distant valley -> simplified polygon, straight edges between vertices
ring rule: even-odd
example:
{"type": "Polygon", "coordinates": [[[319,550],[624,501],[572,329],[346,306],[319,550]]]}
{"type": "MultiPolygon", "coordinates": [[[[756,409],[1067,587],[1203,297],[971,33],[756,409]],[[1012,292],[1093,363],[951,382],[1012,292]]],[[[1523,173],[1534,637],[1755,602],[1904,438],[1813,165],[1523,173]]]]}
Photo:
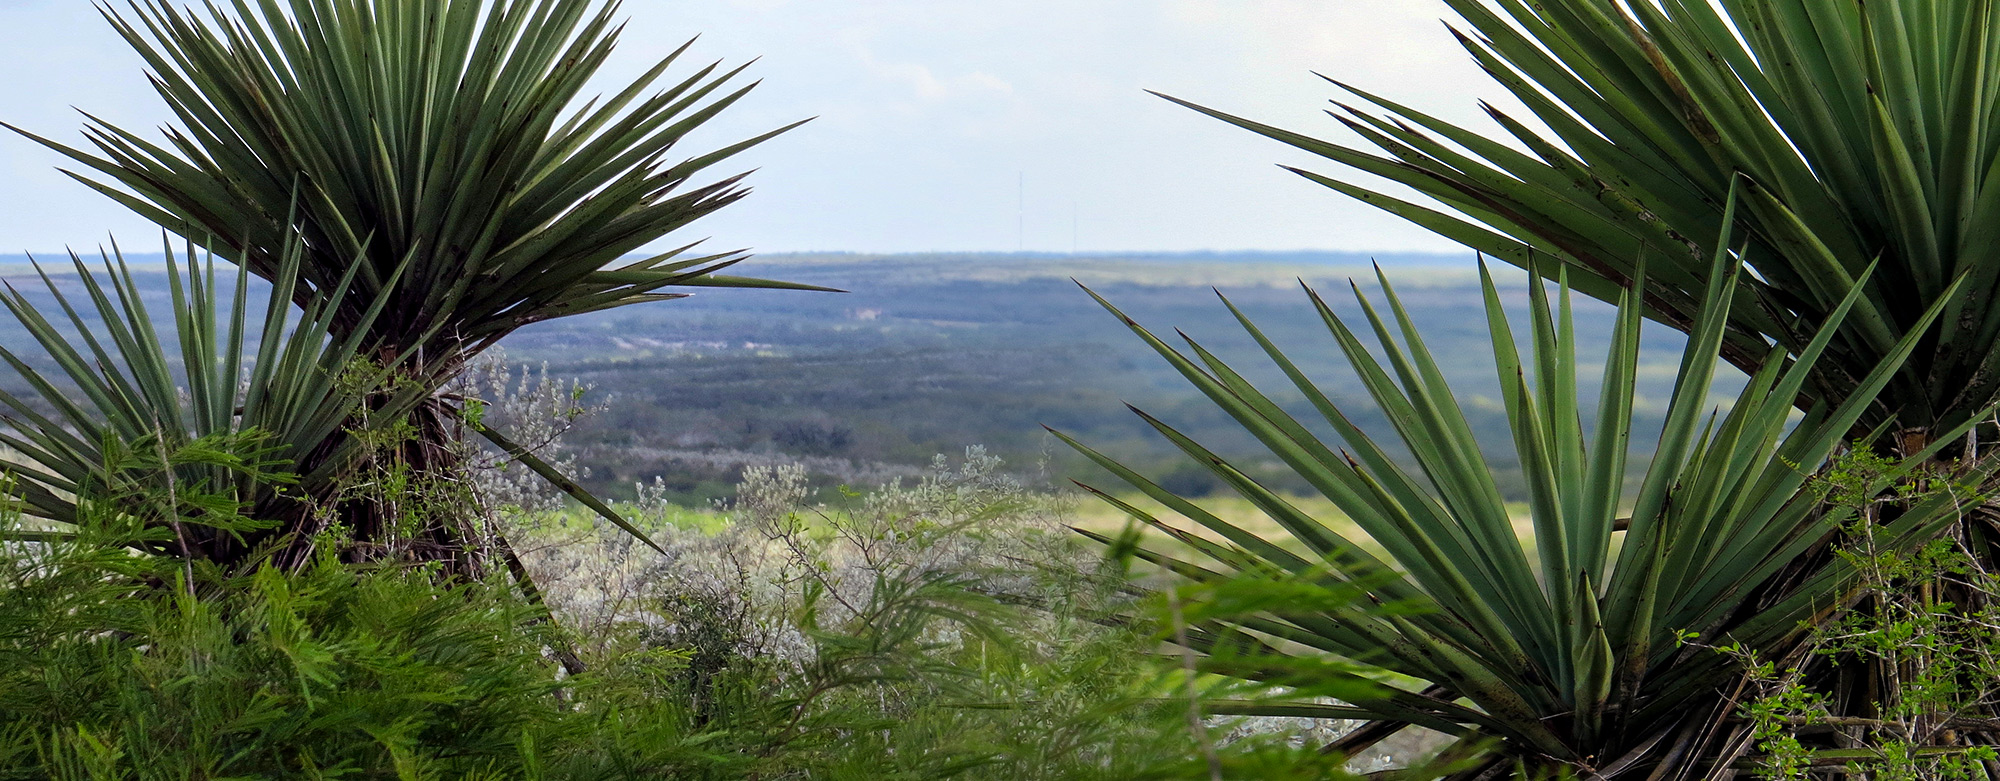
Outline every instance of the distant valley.
{"type": "MultiPolygon", "coordinates": [[[[1074,256],[1023,254],[793,254],[762,256],[743,264],[740,273],[839,288],[848,293],[699,289],[689,298],[532,325],[503,343],[507,361],[591,385],[588,402],[604,409],[582,420],[568,440],[590,486],[611,496],[630,496],[635,483],[658,479],[678,499],[693,504],[724,496],[744,464],[795,461],[807,464],[822,484],[870,485],[919,471],[937,456],[981,444],[1024,473],[1095,478],[1085,463],[1042,431],[1043,424],[1064,430],[1193,494],[1215,489],[1216,483],[1123,406],[1130,402],[1248,465],[1255,476],[1288,488],[1294,479],[1081,288],[1085,284],[1164,339],[1179,328],[1265,386],[1306,421],[1318,418],[1237,325],[1212,288],[1236,303],[1363,425],[1386,436],[1389,432],[1298,285],[1309,283],[1358,329],[1367,327],[1348,285],[1352,278],[1383,308],[1370,263],[1379,261],[1457,387],[1477,430],[1502,448],[1490,453],[1507,483],[1504,433],[1472,255],[1378,255],[1300,252],[1074,256]]],[[[1641,382],[1645,402],[1660,407],[1670,391],[1679,338],[1662,327],[1651,328],[1641,382]]],[[[1579,298],[1576,316],[1583,355],[1601,356],[1611,320],[1609,307],[1579,298]]],[[[1525,329],[1525,275],[1502,266],[1498,276],[1525,329]]],[[[8,321],[0,329],[6,345],[25,352],[26,334],[8,321]]],[[[6,269],[9,283],[40,285],[17,265],[6,269]]],[[[152,298],[156,316],[167,311],[163,284],[152,298]]]]}

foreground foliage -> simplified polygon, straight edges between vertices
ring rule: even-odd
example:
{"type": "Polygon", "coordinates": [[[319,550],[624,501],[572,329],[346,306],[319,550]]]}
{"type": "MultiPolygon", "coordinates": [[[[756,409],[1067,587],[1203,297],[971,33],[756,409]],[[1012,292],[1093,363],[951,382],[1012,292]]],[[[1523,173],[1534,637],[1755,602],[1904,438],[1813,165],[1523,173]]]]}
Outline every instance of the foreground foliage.
{"type": "MultiPolygon", "coordinates": [[[[1024,490],[982,459],[915,484],[872,494],[852,513],[809,503],[794,472],[751,475],[744,504],[719,526],[687,528],[646,521],[670,553],[664,557],[601,520],[516,528],[550,603],[530,605],[509,582],[440,579],[441,566],[356,566],[323,554],[290,571],[267,566],[245,575],[130,550],[167,543],[172,530],[116,515],[80,525],[83,533],[0,548],[0,779],[292,778],[1109,779],[1206,777],[1209,761],[1178,706],[1153,700],[1162,688],[1155,667],[1135,661],[1152,642],[1147,630],[1105,627],[1091,617],[1120,596],[1119,583],[1054,522],[1055,500],[1024,490]],[[551,654],[567,646],[588,660],[586,671],[564,676],[551,654]]],[[[1344,778],[1338,762],[1271,731],[1213,748],[1212,757],[1231,772],[1270,778],[1344,778]]],[[[218,504],[211,521],[247,522],[218,504]]]]}
{"type": "MultiPolygon", "coordinates": [[[[324,333],[377,378],[362,386],[344,424],[392,432],[367,444],[334,431],[287,454],[303,476],[361,467],[429,493],[451,492],[463,453],[457,441],[478,432],[601,511],[609,509],[490,426],[461,426],[464,411],[439,392],[479,353],[528,323],[681,296],[666,287],[789,287],[718,273],[744,259],[737,253],[685,258],[680,250],[627,262],[626,256],[743,197],[739,176],[697,185],[703,171],[785,129],[669,162],[682,140],[749,92],[725,87],[739,73],[710,65],[676,81],[661,82],[686,46],[607,99],[580,99],[618,42],[617,4],[586,0],[234,1],[197,10],[145,0],[104,16],[149,65],[151,82],[179,120],[163,145],[94,119],[87,132],[97,154],[30,135],[95,172],[76,178],[147,218],[284,289],[293,304],[323,320],[324,333]]],[[[450,561],[465,576],[484,572],[466,550],[481,545],[476,512],[411,529],[393,499],[305,480],[302,503],[264,515],[294,547],[329,524],[342,527],[351,560],[398,556],[450,561]]],[[[264,561],[255,547],[221,546],[202,552],[253,566],[264,561]]],[[[239,342],[191,356],[241,366],[239,342]]],[[[320,429],[270,429],[281,440],[320,429]]],[[[206,328],[193,313],[179,312],[185,328],[206,328]]],[[[82,469],[81,464],[47,463],[48,469],[82,469]]]]}
{"type": "Polygon", "coordinates": [[[272,569],[190,593],[153,593],[127,579],[134,565],[107,549],[58,553],[10,566],[0,688],[0,775],[13,778],[318,777],[395,774],[471,777],[545,761],[542,752],[574,753],[577,739],[615,740],[617,734],[592,735],[583,720],[558,709],[526,607],[494,588],[434,586],[426,573],[359,573],[326,559],[289,576],[272,569]]]}
{"type": "Polygon", "coordinates": [[[1533,116],[1521,119],[1489,105],[1486,110],[1510,138],[1500,141],[1344,83],[1359,105],[1339,104],[1335,118],[1377,149],[1359,150],[1205,109],[1207,113],[1368,174],[1409,186],[1447,210],[1404,200],[1354,178],[1299,174],[1516,265],[1556,257],[1579,291],[1609,302],[1637,284],[1649,318],[1693,332],[1718,294],[1734,301],[1718,355],[1753,373],[1771,341],[1798,353],[1822,326],[1836,331],[1799,401],[1840,403],[1911,334],[1925,339],[1888,385],[1880,407],[1862,415],[1863,432],[1893,420],[1882,440],[1909,438],[1909,453],[1982,413],[2000,394],[2000,311],[1985,304],[2000,293],[2000,85],[2000,39],[1993,0],[1720,0],[1551,0],[1545,2],[1446,0],[1464,24],[1452,31],[1475,60],[1533,116]],[[1749,273],[1717,291],[1706,271],[1726,221],[1733,221],[1749,273]],[[1741,214],[1726,215],[1727,193],[1740,183],[1746,193],[1741,214]],[[1856,290],[1861,297],[1834,327],[1830,314],[1856,290]],[[1938,300],[1947,308],[1934,322],[1922,316],[1938,300]]]}
{"type": "MultiPolygon", "coordinates": [[[[577,528],[572,516],[544,517],[519,534],[529,564],[588,659],[637,647],[670,649],[688,660],[670,682],[718,725],[742,719],[760,705],[732,699],[744,690],[786,693],[770,703],[794,726],[801,770],[871,778],[898,773],[1004,779],[1207,777],[1211,759],[1233,778],[1343,778],[1342,758],[1323,756],[1309,726],[1281,720],[1219,719],[1191,730],[1177,672],[1147,659],[1165,621],[1120,625],[1104,620],[1135,604],[1125,577],[1065,528],[1067,499],[1027,489],[976,447],[956,465],[942,458],[920,479],[841,497],[839,507],[813,501],[803,471],[794,467],[748,469],[727,521],[658,503],[659,489],[644,487],[632,514],[667,550],[664,558],[605,527],[577,528]],[[879,719],[874,729],[852,731],[855,718],[879,719]]],[[[1198,697],[1208,699],[1218,681],[1203,681],[1198,697]]]]}
{"type": "Polygon", "coordinates": [[[2000,725],[1986,715],[2000,693],[2000,574],[1983,567],[1965,536],[1953,532],[1914,549],[1885,543],[1879,523],[1913,505],[1942,498],[1972,508],[1991,500],[1989,490],[1930,464],[1912,468],[1861,450],[1842,457],[1822,475],[1832,503],[1850,508],[1835,555],[1860,574],[1858,596],[1817,625],[1803,643],[1783,654],[1763,654],[1724,637],[1686,636],[1688,645],[1711,650],[1738,661],[1749,674],[1736,698],[1750,730],[1736,737],[1760,750],[1759,775],[1778,779],[1844,778],[1985,780],[2000,777],[2000,755],[1990,741],[2000,725]],[[1871,663],[1889,676],[1879,687],[1858,690],[1839,673],[1856,662],[1871,663]],[[1884,478],[1891,482],[1890,491],[1877,490],[1884,478]]]}
{"type": "MultiPolygon", "coordinates": [[[[1721,636],[1764,655],[1788,652],[1812,619],[1848,601],[1860,580],[1852,560],[1817,555],[1854,510],[1822,509],[1824,488],[1813,480],[1919,341],[1911,334],[1838,405],[1818,403],[1796,424],[1788,416],[1836,333],[1831,326],[1795,353],[1775,348],[1725,412],[1703,416],[1739,266],[1725,251],[1709,267],[1709,297],[1685,352],[1665,425],[1636,494],[1625,486],[1641,304],[1626,297],[1605,366],[1594,428],[1584,428],[1567,288],[1554,303],[1539,280],[1533,287],[1530,350],[1522,353],[1491,280],[1486,281],[1487,310],[1502,396],[1527,484],[1532,537],[1519,540],[1478,442],[1391,284],[1380,279],[1394,320],[1386,321],[1356,288],[1377,344],[1371,349],[1310,289],[1332,338],[1390,418],[1415,470],[1363,432],[1245,317],[1241,323],[1344,443],[1336,450],[1223,361],[1191,340],[1185,355],[1129,320],[1132,329],[1387,551],[1379,560],[1162,421],[1146,420],[1285,529],[1290,540],[1260,538],[1076,442],[1094,461],[1215,536],[1179,531],[1107,493],[1103,496],[1210,562],[1147,551],[1147,559],[1198,583],[1272,571],[1331,588],[1357,589],[1408,612],[1384,614],[1337,601],[1273,602],[1254,611],[1197,627],[1186,637],[1203,670],[1320,693],[1337,686],[1350,705],[1246,703],[1240,710],[1368,717],[1380,723],[1335,746],[1350,749],[1412,724],[1458,736],[1448,755],[1476,758],[1463,778],[1495,777],[1520,762],[1532,773],[1575,772],[1601,777],[1706,777],[1734,760],[1717,725],[1732,714],[1719,694],[1740,674],[1727,660],[1677,647],[1681,630],[1721,636]],[[1366,687],[1367,679],[1322,661],[1325,656],[1383,666],[1423,684],[1413,689],[1366,687]]],[[[1876,544],[1889,553],[1916,550],[1963,517],[1964,504],[1940,495],[1881,517],[1876,544]]],[[[1835,326],[1860,297],[1856,293],[1829,315],[1835,326]]],[[[1910,456],[1906,468],[1930,458],[1943,441],[1910,456]]],[[[1880,476],[1857,490],[1878,493],[1892,482],[1880,476]]]]}
{"type": "MultiPolygon", "coordinates": [[[[249,303],[249,277],[239,266],[222,279],[213,258],[198,263],[192,245],[180,256],[167,246],[170,312],[156,315],[121,252],[106,252],[99,275],[73,256],[74,280],[84,293],[79,302],[46,270],[41,278],[58,318],[45,317],[34,299],[11,287],[0,295],[0,304],[32,337],[55,371],[35,369],[43,357],[0,346],[0,356],[34,391],[19,395],[0,390],[0,471],[10,476],[0,493],[18,499],[17,509],[71,531],[86,520],[110,517],[173,532],[172,542],[149,550],[193,561],[232,562],[253,558],[300,564],[327,530],[301,497],[332,495],[339,484],[351,483],[370,442],[385,436],[384,426],[428,397],[412,387],[377,399],[374,419],[354,419],[363,400],[383,389],[389,368],[360,361],[360,336],[331,337],[333,311],[317,303],[294,312],[290,299],[299,279],[302,246],[294,240],[260,307],[249,303]],[[295,475],[287,470],[314,461],[319,468],[295,475]],[[156,332],[164,324],[175,329],[171,341],[156,332]],[[289,528],[276,520],[298,518],[289,528]]],[[[354,281],[351,272],[335,291],[354,281]]]]}
{"type": "MultiPolygon", "coordinates": [[[[1999,554],[1989,468],[1968,470],[1992,429],[1975,430],[2000,395],[2000,311],[1988,305],[2000,283],[1993,228],[2000,209],[2000,82],[1992,78],[2000,58],[1993,0],[1720,0],[1716,3],[1675,0],[1446,0],[1464,23],[1453,32],[1472,57],[1532,116],[1487,107],[1508,138],[1491,138],[1338,81],[1358,101],[1333,116],[1375,149],[1364,151],[1195,106],[1207,114],[1419,192],[1430,201],[1414,203],[1354,177],[1299,174],[1514,264],[1569,278],[1579,291],[1606,301],[1631,299],[1648,317],[1697,335],[1720,302],[1729,301],[1727,320],[1710,352],[1752,374],[1767,370],[1769,343],[1798,355],[1821,339],[1825,348],[1792,401],[1801,412],[1864,404],[1850,432],[1866,455],[1901,460],[1897,470],[1970,485],[1960,525],[1933,528],[1928,539],[1904,539],[1901,524],[1927,507],[1885,482],[1863,486],[1861,501],[1815,511],[1832,519],[1881,503],[1868,526],[1842,526],[1846,537],[1891,542],[1873,553],[1904,561],[1946,532],[1970,571],[1991,571],[1999,554]],[[1720,286],[1706,258],[1736,250],[1749,270],[1720,286]],[[1862,381],[1892,366],[1895,374],[1878,387],[1862,381]]],[[[1833,733],[1843,750],[1912,745],[1958,762],[1989,741],[1995,702],[1973,696],[1959,714],[1985,727],[1932,731],[1920,724],[1890,725],[1914,666],[1934,666],[1915,645],[1908,654],[1821,638],[1812,690],[1828,694],[1826,718],[1851,720],[1833,733]]],[[[1911,614],[1944,627],[1979,625],[1992,601],[1978,578],[1918,566],[1892,587],[1924,595],[1911,614]]],[[[1780,580],[1831,607],[1809,618],[1824,622],[1857,594],[1841,584],[1780,580]]],[[[1753,657],[1752,678],[1767,686],[1784,654],[1705,635],[1707,643],[1753,657]]],[[[1810,548],[1791,574],[1825,565],[1866,573],[1864,562],[1810,548]]],[[[1848,621],[1896,606],[1879,583],[1864,590],[1848,621]]],[[[1914,765],[1889,762],[1856,771],[1899,779],[1914,765]]],[[[1947,641],[1956,662],[1976,667],[1980,649],[1947,641]]],[[[1885,639],[1908,621],[1874,622],[1885,639]]],[[[1751,600],[1741,608],[1749,616],[1777,604],[1751,600]]],[[[1765,721],[1755,728],[1767,738],[1786,730],[1765,721]]],[[[1814,634],[1854,630],[1854,626],[1818,625],[1814,634]]]]}

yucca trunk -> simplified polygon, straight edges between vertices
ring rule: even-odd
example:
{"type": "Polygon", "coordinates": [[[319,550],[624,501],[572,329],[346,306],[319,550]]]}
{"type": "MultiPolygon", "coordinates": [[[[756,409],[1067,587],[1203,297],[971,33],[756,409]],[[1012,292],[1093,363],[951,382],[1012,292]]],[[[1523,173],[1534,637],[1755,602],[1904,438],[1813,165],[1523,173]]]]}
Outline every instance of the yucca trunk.
{"type": "MultiPolygon", "coordinates": [[[[414,409],[399,414],[401,419],[383,427],[380,420],[368,420],[368,428],[393,432],[382,441],[366,443],[363,455],[348,460],[346,471],[312,495],[297,496],[274,510],[287,520],[289,540],[269,558],[281,566],[302,566],[310,563],[318,536],[332,532],[342,558],[352,562],[386,560],[442,563],[450,575],[476,579],[492,572],[494,533],[470,483],[468,443],[461,413],[447,401],[432,394],[423,399],[414,409]]],[[[362,401],[366,411],[354,421],[357,426],[394,402],[388,394],[376,393],[362,401]]]]}

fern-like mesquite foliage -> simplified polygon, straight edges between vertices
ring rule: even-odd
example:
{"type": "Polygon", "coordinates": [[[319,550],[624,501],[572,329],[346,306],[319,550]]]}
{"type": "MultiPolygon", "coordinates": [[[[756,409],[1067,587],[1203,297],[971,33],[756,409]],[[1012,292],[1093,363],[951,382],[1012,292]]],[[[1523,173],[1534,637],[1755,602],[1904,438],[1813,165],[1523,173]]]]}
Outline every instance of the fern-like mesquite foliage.
{"type": "MultiPolygon", "coordinates": [[[[720,273],[744,259],[740,252],[692,256],[687,248],[634,261],[626,256],[745,196],[739,175],[698,184],[704,170],[787,129],[673,160],[683,139],[743,97],[753,86],[730,87],[741,70],[710,65],[663,82],[685,45],[615,95],[577,100],[619,42],[618,5],[591,0],[237,0],[208,6],[206,16],[162,1],[136,0],[127,14],[105,7],[104,16],[148,64],[152,83],[178,119],[163,145],[92,118],[86,131],[96,153],[31,136],[83,165],[73,176],[136,212],[269,280],[284,275],[284,247],[300,236],[294,303],[324,314],[333,340],[358,339],[358,360],[393,369],[391,382],[362,401],[369,416],[412,385],[433,394],[480,352],[524,325],[559,317],[685,296],[669,287],[804,287],[720,273]]],[[[431,397],[404,416],[413,435],[382,453],[418,485],[451,481],[461,460],[452,447],[463,416],[450,399],[431,397]]],[[[323,497],[364,548],[394,533],[396,509],[383,500],[323,497]]],[[[471,427],[636,535],[617,514],[500,433],[476,424],[471,427]]],[[[445,531],[425,541],[429,549],[448,550],[464,540],[445,531]]],[[[309,457],[298,467],[311,472],[325,465],[309,457]]]]}
{"type": "MultiPolygon", "coordinates": [[[[1709,392],[1743,267],[1735,254],[1715,254],[1658,445],[1634,496],[1626,488],[1642,305],[1622,295],[1592,428],[1583,425],[1569,289],[1552,301],[1540,278],[1531,286],[1531,337],[1523,354],[1490,276],[1482,274],[1488,322],[1514,448],[1525,476],[1532,539],[1518,539],[1509,509],[1454,395],[1386,276],[1380,279],[1391,319],[1355,288],[1376,343],[1372,348],[1315,293],[1307,291],[1339,348],[1399,436],[1410,463],[1366,434],[1233,304],[1242,325],[1344,444],[1329,444],[1219,358],[1190,339],[1185,353],[1118,315],[1200,390],[1348,517],[1387,554],[1379,559],[1168,424],[1140,412],[1148,423],[1286,530],[1290,539],[1261,537],[1067,437],[1085,456],[1207,532],[1180,530],[1110,493],[1091,490],[1181,546],[1140,552],[1144,560],[1201,583],[1272,570],[1333,585],[1359,584],[1377,601],[1405,608],[1387,613],[1366,608],[1285,610],[1198,626],[1187,641],[1206,671],[1310,691],[1316,686],[1368,687],[1368,679],[1312,664],[1327,656],[1381,666],[1431,687],[1343,694],[1349,706],[1284,701],[1223,704],[1233,712],[1377,720],[1333,748],[1353,751],[1411,724],[1446,732],[1459,741],[1449,754],[1473,760],[1459,778],[1497,778],[1524,763],[1534,778],[1559,771],[1600,778],[1699,778],[1731,761],[1742,746],[1712,728],[1731,712],[1722,691],[1741,674],[1729,657],[1677,643],[1683,629],[1773,655],[1786,650],[1818,614],[1844,604],[1857,585],[1852,567],[1821,552],[1843,516],[1826,510],[1815,470],[1849,442],[1848,434],[1923,341],[1919,335],[1954,299],[1942,295],[1838,403],[1811,401],[1803,420],[1789,421],[1811,378],[1864,298],[1869,269],[1798,350],[1770,347],[1727,412],[1710,412],[1709,392]]],[[[1883,531],[1897,550],[1921,545],[1961,517],[1961,508],[1945,497],[1911,505],[1883,531]]],[[[1908,459],[1921,464],[1943,446],[1943,438],[1908,459]]]]}
{"type": "Polygon", "coordinates": [[[1994,0],[1445,0],[1462,21],[1452,32],[1479,64],[1528,110],[1532,120],[1486,107],[1512,142],[1493,139],[1356,87],[1334,82],[1355,97],[1332,115],[1377,149],[1356,149],[1188,104],[1198,110],[1369,174],[1412,187],[1436,204],[1405,201],[1355,177],[1297,173],[1518,266],[1535,257],[1556,257],[1578,291],[1611,302],[1643,277],[1645,315],[1691,333],[1711,301],[1707,268],[1733,180],[1747,183],[1737,232],[1749,272],[1719,292],[1733,301],[1720,353],[1748,373],[1756,371],[1770,341],[1799,352],[1822,326],[1836,328],[1799,401],[1840,403],[1911,334],[1922,340],[1861,424],[1895,421],[1882,440],[1911,453],[2000,399],[2000,309],[1987,304],[2000,294],[2000,23],[1994,0]],[[1850,315],[1834,325],[1830,313],[1855,290],[1862,291],[1850,315]],[[1946,307],[1934,320],[1924,316],[1937,300],[1946,307]]]}

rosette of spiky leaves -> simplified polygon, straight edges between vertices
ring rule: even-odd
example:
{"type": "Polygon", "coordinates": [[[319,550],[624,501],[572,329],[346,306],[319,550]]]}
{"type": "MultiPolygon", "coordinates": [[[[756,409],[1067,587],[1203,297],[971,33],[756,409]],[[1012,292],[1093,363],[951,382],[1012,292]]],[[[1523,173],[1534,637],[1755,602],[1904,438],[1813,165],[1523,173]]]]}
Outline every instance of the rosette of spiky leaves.
{"type": "MultiPolygon", "coordinates": [[[[72,254],[73,275],[37,268],[46,296],[32,296],[7,284],[0,305],[31,335],[47,361],[21,353],[21,346],[0,346],[0,357],[31,390],[21,395],[0,390],[0,443],[12,451],[0,455],[0,470],[10,474],[9,490],[24,514],[68,525],[90,518],[121,517],[162,528],[175,524],[174,551],[198,559],[232,563],[272,542],[304,544],[315,531],[297,505],[314,487],[337,480],[357,456],[355,409],[394,368],[363,360],[361,332],[332,336],[333,306],[315,301],[293,306],[305,248],[297,242],[282,253],[261,305],[251,300],[251,276],[239,266],[220,275],[213,254],[198,262],[191,243],[181,259],[168,244],[165,269],[135,271],[115,249],[104,254],[101,274],[72,254]],[[149,310],[145,299],[167,286],[172,311],[163,317],[149,310]],[[261,522],[251,527],[211,522],[245,517],[261,522]],[[155,331],[160,324],[172,324],[171,337],[155,331]]],[[[413,408],[427,396],[411,389],[380,400],[386,410],[413,408]]],[[[357,317],[365,326],[388,301],[381,298],[357,317]]],[[[344,293],[353,282],[353,275],[333,280],[329,291],[344,293]]]]}
{"type": "Polygon", "coordinates": [[[674,286],[773,286],[777,283],[721,275],[742,256],[684,257],[681,251],[624,263],[625,256],[743,197],[740,175],[697,185],[701,172],[784,129],[671,162],[681,141],[755,86],[729,87],[741,70],[711,65],[662,84],[685,45],[610,98],[577,99],[618,43],[617,4],[583,0],[242,0],[209,6],[207,18],[169,3],[138,0],[125,15],[106,7],[104,15],[148,64],[153,85],[180,121],[162,145],[93,118],[86,132],[99,155],[36,137],[94,171],[72,175],[160,225],[188,236],[267,279],[277,272],[288,235],[302,233],[306,248],[294,297],[301,304],[326,298],[339,337],[362,329],[362,315],[386,294],[388,303],[366,328],[366,349],[380,359],[414,353],[412,372],[454,372],[465,359],[523,325],[557,317],[680,296],[657,291],[674,286]],[[353,283],[334,296],[336,285],[359,264],[353,283]],[[405,269],[403,285],[390,284],[396,269],[405,269]]]}
{"type": "Polygon", "coordinates": [[[1739,232],[1752,270],[1722,292],[1734,300],[1720,353],[1745,371],[1755,370],[1766,339],[1800,351],[1853,289],[1862,294],[1839,324],[1800,401],[1840,401],[1911,332],[1926,337],[1861,423],[1898,422],[1885,433],[1915,448],[1988,406],[2000,393],[2000,309],[1989,306],[2000,286],[2000,24],[1993,0],[1719,0],[1499,0],[1445,0],[1463,22],[1452,30],[1468,53],[1532,115],[1524,118],[1487,106],[1505,137],[1489,137],[1379,95],[1335,82],[1354,97],[1332,115],[1375,149],[1365,151],[1206,109],[1199,110],[1347,166],[1367,176],[1299,174],[1509,262],[1555,257],[1578,291],[1610,302],[1637,280],[1637,264],[1646,263],[1643,296],[1647,316],[1688,332],[1697,326],[1711,288],[1705,273],[1732,180],[1748,181],[1739,232]],[[1429,200],[1407,201],[1371,177],[1409,186],[1429,200]],[[1934,321],[1921,318],[1940,299],[1947,307],[1934,321]]]}
{"type": "MultiPolygon", "coordinates": [[[[1481,280],[1505,407],[1525,482],[1533,537],[1518,539],[1507,503],[1442,372],[1386,276],[1379,278],[1392,317],[1385,318],[1357,285],[1355,292],[1377,344],[1370,346],[1316,294],[1307,290],[1332,337],[1395,430],[1415,469],[1363,431],[1233,304],[1242,325],[1345,444],[1332,445],[1192,338],[1183,352],[1120,314],[1121,319],[1387,553],[1378,558],[1169,424],[1140,412],[1149,424],[1287,531],[1289,539],[1259,536],[1066,436],[1088,458],[1207,532],[1181,530],[1112,493],[1090,490],[1182,546],[1138,553],[1165,570],[1202,583],[1271,570],[1336,585],[1363,584],[1373,599],[1396,610],[1273,607],[1263,614],[1197,626],[1188,643],[1208,672],[1283,685],[1302,701],[1223,704],[1239,712],[1379,720],[1355,740],[1375,740],[1411,723],[1456,735],[1461,756],[1496,744],[1467,779],[1511,761],[1605,778],[1651,773],[1666,756],[1680,757],[1677,772],[1696,772],[1699,744],[1728,712],[1722,690],[1741,673],[1722,655],[1677,646],[1684,629],[1769,654],[1785,650],[1812,615],[1840,604],[1855,583],[1852,568],[1830,557],[1811,558],[1842,520],[1826,510],[1814,471],[1848,442],[1847,435],[1920,340],[1907,333],[1838,405],[1819,401],[1795,422],[1792,408],[1861,293],[1854,292],[1828,312],[1828,326],[1796,351],[1772,346],[1726,412],[1706,412],[1740,266],[1726,251],[1707,270],[1708,294],[1684,354],[1660,442],[1634,496],[1626,487],[1641,320],[1639,302],[1623,296],[1592,427],[1584,426],[1568,288],[1553,301],[1539,278],[1531,287],[1532,335],[1522,352],[1490,275],[1481,280]],[[1325,659],[1370,663],[1425,683],[1427,691],[1377,687],[1325,659]],[[1314,692],[1335,692],[1348,706],[1317,705],[1314,692]]],[[[1944,498],[1911,506],[1883,530],[1894,545],[1917,546],[1960,517],[1957,505],[1944,498]]],[[[1922,327],[1949,306],[1941,300],[1914,323],[1922,327]]]]}
{"type": "MultiPolygon", "coordinates": [[[[619,42],[618,3],[595,0],[238,0],[208,5],[206,16],[162,1],[136,0],[127,15],[105,7],[105,17],[149,65],[153,84],[179,120],[162,145],[93,118],[86,132],[97,154],[35,137],[90,169],[74,176],[131,209],[264,277],[277,273],[284,244],[294,232],[305,237],[294,301],[324,307],[333,337],[360,335],[365,358],[398,368],[398,381],[437,391],[477,354],[520,327],[546,319],[682,297],[669,287],[808,287],[724,274],[743,254],[689,255],[689,247],[631,262],[626,256],[745,196],[739,175],[697,183],[708,168],[789,128],[683,156],[681,141],[743,97],[753,86],[731,86],[742,70],[710,65],[667,80],[685,46],[609,97],[577,100],[619,42]]],[[[410,412],[410,438],[381,452],[379,460],[427,485],[450,483],[461,465],[455,446],[462,416],[447,399],[433,399],[410,412]]],[[[633,527],[578,485],[499,432],[476,424],[471,428],[621,527],[633,527]]],[[[341,509],[355,528],[385,528],[393,523],[388,502],[355,500],[341,509]]]]}

